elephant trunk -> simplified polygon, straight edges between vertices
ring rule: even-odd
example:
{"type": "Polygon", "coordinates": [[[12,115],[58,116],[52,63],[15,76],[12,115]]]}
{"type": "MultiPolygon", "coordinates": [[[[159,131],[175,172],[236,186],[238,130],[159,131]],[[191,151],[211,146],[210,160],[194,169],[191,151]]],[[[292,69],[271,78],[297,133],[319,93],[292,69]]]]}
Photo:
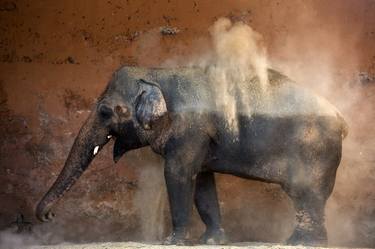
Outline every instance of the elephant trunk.
{"type": "Polygon", "coordinates": [[[105,126],[102,125],[95,111],[94,111],[85,122],[78,134],[68,156],[63,169],[52,186],[39,203],[36,209],[36,216],[41,221],[48,221],[54,216],[50,211],[52,207],[64,194],[64,193],[70,189],[88,166],[92,160],[102,147],[109,141],[108,130],[105,126]]]}

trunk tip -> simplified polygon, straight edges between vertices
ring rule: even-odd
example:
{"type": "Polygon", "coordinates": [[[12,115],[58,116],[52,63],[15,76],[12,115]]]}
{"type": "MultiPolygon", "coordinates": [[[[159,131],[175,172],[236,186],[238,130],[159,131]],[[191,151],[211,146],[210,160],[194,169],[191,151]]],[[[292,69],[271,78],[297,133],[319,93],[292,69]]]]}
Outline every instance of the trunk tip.
{"type": "Polygon", "coordinates": [[[38,205],[36,211],[36,216],[39,221],[43,222],[47,222],[52,221],[55,216],[55,214],[48,210],[47,210],[40,205],[38,205]]]}
{"type": "Polygon", "coordinates": [[[49,222],[53,220],[55,216],[55,214],[49,211],[50,212],[48,212],[44,214],[37,214],[37,217],[39,221],[44,222],[49,222]]]}

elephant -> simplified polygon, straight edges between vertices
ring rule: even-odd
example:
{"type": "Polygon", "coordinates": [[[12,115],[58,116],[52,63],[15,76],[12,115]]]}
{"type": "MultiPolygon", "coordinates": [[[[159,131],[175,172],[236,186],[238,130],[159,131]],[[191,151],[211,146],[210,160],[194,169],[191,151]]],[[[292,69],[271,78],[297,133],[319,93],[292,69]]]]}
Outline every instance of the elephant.
{"type": "MultiPolygon", "coordinates": [[[[206,69],[197,67],[149,68],[130,66],[123,66],[114,72],[105,90],[97,100],[90,114],[76,137],[61,173],[36,207],[36,216],[41,221],[48,221],[53,218],[52,207],[73,185],[87,168],[96,155],[110,140],[114,138],[113,158],[116,163],[127,151],[147,146],[164,158],[164,174],[172,221],[172,232],[163,243],[182,245],[187,242],[187,230],[194,203],[206,229],[200,239],[201,243],[214,244],[224,244],[227,240],[221,221],[214,173],[229,174],[243,178],[279,184],[292,201],[295,211],[295,229],[286,243],[293,244],[322,245],[327,244],[327,234],[324,223],[324,210],[326,202],[333,189],[337,170],[341,160],[342,142],[349,130],[343,117],[335,107],[322,97],[299,85],[278,71],[267,68],[268,82],[267,96],[253,96],[249,94],[250,98],[240,98],[241,91],[235,92],[236,108],[234,119],[236,126],[232,126],[224,107],[217,104],[217,86],[211,81],[206,69]]],[[[259,81],[259,77],[255,76],[248,79],[242,92],[252,93],[251,84],[259,81]]]]}

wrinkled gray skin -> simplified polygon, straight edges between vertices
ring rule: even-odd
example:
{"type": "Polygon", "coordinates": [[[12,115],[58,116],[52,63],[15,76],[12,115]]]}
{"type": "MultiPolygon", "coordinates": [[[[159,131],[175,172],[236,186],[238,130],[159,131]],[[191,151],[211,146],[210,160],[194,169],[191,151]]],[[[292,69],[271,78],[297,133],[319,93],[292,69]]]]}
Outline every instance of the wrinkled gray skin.
{"type": "MultiPolygon", "coordinates": [[[[151,69],[131,67],[124,67],[115,72],[110,82],[78,134],[62,171],[53,185],[37,206],[36,215],[42,222],[52,218],[51,208],[73,185],[88,166],[99,150],[111,139],[115,139],[114,152],[114,159],[116,163],[125,152],[149,145],[154,151],[165,158],[164,171],[174,230],[166,240],[165,244],[184,244],[193,202],[207,228],[201,239],[202,243],[217,244],[225,243],[225,235],[220,222],[220,214],[215,183],[214,172],[225,173],[251,179],[280,184],[292,200],[296,210],[296,228],[287,242],[293,244],[324,244],[328,241],[324,223],[324,210],[325,204],[334,186],[336,171],[341,159],[342,138],[346,135],[345,123],[335,108],[320,98],[299,87],[284,76],[269,69],[270,87],[270,98],[263,103],[255,97],[247,99],[248,103],[241,103],[244,98],[235,98],[238,111],[235,118],[238,125],[236,130],[230,126],[222,106],[218,108],[214,92],[215,84],[209,82],[206,71],[194,68],[162,69],[151,69]],[[251,111],[245,108],[250,103],[258,106],[251,111]]],[[[249,81],[249,85],[257,80],[254,78],[249,81]]]]}

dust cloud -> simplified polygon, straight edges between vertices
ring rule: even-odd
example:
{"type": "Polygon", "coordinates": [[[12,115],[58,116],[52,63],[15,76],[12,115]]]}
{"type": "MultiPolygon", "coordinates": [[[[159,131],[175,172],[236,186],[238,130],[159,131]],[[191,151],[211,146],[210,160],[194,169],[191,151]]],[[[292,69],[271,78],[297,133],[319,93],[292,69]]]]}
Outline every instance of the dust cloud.
{"type": "Polygon", "coordinates": [[[209,29],[210,36],[209,41],[210,45],[204,44],[204,38],[197,39],[196,45],[202,47],[203,53],[189,55],[190,59],[183,60],[177,56],[168,59],[161,65],[167,67],[197,67],[206,71],[208,76],[209,82],[213,87],[216,104],[216,110],[220,110],[224,113],[225,117],[228,122],[228,128],[234,132],[238,132],[237,115],[241,112],[248,113],[252,113],[263,103],[260,103],[261,99],[266,97],[268,85],[268,64],[267,55],[262,36],[248,25],[243,22],[232,22],[229,18],[222,17],[217,20],[209,29]],[[242,102],[242,107],[237,104],[242,102]]]}
{"type": "Polygon", "coordinates": [[[249,103],[243,106],[241,111],[249,113],[252,111],[251,98],[249,92],[253,95],[262,95],[266,92],[268,83],[267,66],[267,62],[265,49],[261,44],[261,36],[249,26],[240,22],[233,24],[228,18],[219,18],[210,29],[213,45],[213,52],[209,60],[202,60],[199,64],[208,68],[208,74],[210,81],[214,85],[217,109],[223,111],[227,119],[232,130],[238,131],[237,122],[238,107],[237,103],[249,103]],[[248,81],[254,77],[258,77],[259,81],[253,81],[251,92],[247,89],[248,81]],[[241,98],[239,102],[237,98],[241,98]]]}
{"type": "Polygon", "coordinates": [[[0,234],[0,248],[15,249],[16,249],[27,246],[36,245],[40,244],[38,240],[31,235],[18,234],[13,231],[9,230],[10,231],[2,231],[0,234]]]}
{"type": "Polygon", "coordinates": [[[221,18],[210,28],[210,32],[212,39],[214,52],[211,63],[219,69],[214,70],[221,76],[214,75],[213,77],[223,78],[226,83],[239,81],[243,82],[247,80],[251,77],[258,76],[262,87],[265,89],[268,83],[266,50],[262,43],[262,37],[249,26],[242,22],[232,23],[230,19],[226,18],[221,18]],[[231,78],[225,81],[226,77],[231,78]]]}
{"type": "Polygon", "coordinates": [[[31,246],[49,244],[54,244],[65,245],[70,244],[65,241],[63,234],[59,231],[52,225],[33,225],[32,230],[24,231],[19,231],[16,226],[7,229],[0,232],[0,248],[5,249],[15,249],[26,248],[31,246]]]}
{"type": "Polygon", "coordinates": [[[149,242],[162,241],[165,236],[167,228],[166,223],[167,200],[166,189],[164,179],[163,163],[160,157],[151,152],[149,148],[145,148],[130,153],[126,156],[133,163],[140,166],[138,180],[138,187],[133,202],[136,209],[139,210],[139,218],[142,240],[149,242]]]}
{"type": "Polygon", "coordinates": [[[164,238],[166,228],[165,227],[165,211],[167,203],[166,200],[166,193],[163,174],[163,170],[161,165],[153,164],[155,165],[142,165],[143,168],[139,177],[139,189],[136,193],[134,201],[135,206],[139,209],[139,216],[142,236],[144,241],[151,242],[158,241],[162,241],[164,238]]]}

